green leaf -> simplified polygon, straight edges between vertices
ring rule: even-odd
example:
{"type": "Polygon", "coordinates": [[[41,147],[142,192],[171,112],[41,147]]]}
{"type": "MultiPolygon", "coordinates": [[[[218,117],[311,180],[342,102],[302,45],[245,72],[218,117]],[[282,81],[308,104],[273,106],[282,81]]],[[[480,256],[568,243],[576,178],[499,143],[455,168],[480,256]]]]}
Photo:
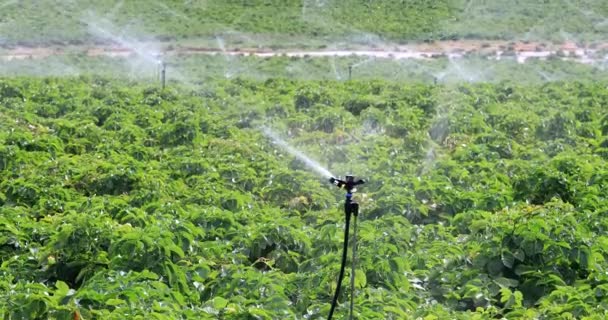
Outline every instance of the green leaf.
{"type": "Polygon", "coordinates": [[[503,251],[501,254],[501,260],[504,266],[511,269],[513,266],[515,258],[513,254],[509,251],[507,250],[503,250],[503,251]]]}
{"type": "Polygon", "coordinates": [[[155,319],[162,320],[169,319],[173,319],[173,318],[168,316],[161,313],[155,312],[151,312],[150,315],[151,316],[155,319]]]}
{"type": "Polygon", "coordinates": [[[362,288],[366,286],[367,284],[367,280],[365,272],[359,269],[356,269],[355,272],[355,284],[358,288],[362,288]]]}
{"type": "Polygon", "coordinates": [[[183,296],[180,292],[174,291],[173,292],[172,290],[171,295],[176,302],[181,305],[185,305],[186,303],[186,302],[183,296]]]}
{"type": "Polygon", "coordinates": [[[505,303],[506,303],[511,299],[512,295],[512,294],[511,290],[506,287],[501,287],[500,291],[501,295],[501,297],[500,302],[504,304],[505,303]]]}
{"type": "Polygon", "coordinates": [[[406,311],[394,306],[384,306],[383,309],[385,313],[390,314],[394,314],[402,318],[403,319],[407,319],[408,315],[406,311]]]}
{"type": "Polygon", "coordinates": [[[65,282],[58,280],[55,284],[55,285],[57,289],[57,293],[61,293],[59,294],[64,295],[69,291],[69,287],[65,282]]]}
{"type": "Polygon", "coordinates": [[[523,302],[523,293],[517,290],[514,292],[515,302],[515,306],[517,307],[521,307],[523,302]]]}
{"type": "Polygon", "coordinates": [[[265,310],[263,310],[259,308],[255,308],[251,307],[253,308],[248,308],[248,313],[252,316],[253,316],[257,319],[272,319],[271,314],[270,314],[265,310]]]}
{"type": "Polygon", "coordinates": [[[204,264],[200,264],[195,267],[195,270],[193,274],[193,279],[199,281],[205,281],[210,273],[211,271],[210,267],[208,265],[204,264]]]}
{"type": "Polygon", "coordinates": [[[531,266],[520,264],[516,266],[514,271],[516,275],[520,276],[536,272],[537,270],[531,266]]]}
{"type": "Polygon", "coordinates": [[[525,258],[525,254],[523,250],[519,248],[513,252],[513,256],[518,260],[521,262],[523,262],[525,258]]]}
{"type": "Polygon", "coordinates": [[[144,269],[140,274],[141,277],[145,279],[156,280],[158,279],[158,275],[153,272],[149,271],[150,270],[144,269]]]}
{"type": "Polygon", "coordinates": [[[132,291],[123,291],[121,294],[121,296],[126,298],[129,303],[134,303],[138,301],[139,296],[135,293],[132,291]]]}
{"type": "Polygon", "coordinates": [[[215,309],[220,310],[226,307],[229,302],[229,301],[221,297],[215,297],[213,300],[213,305],[215,309]]]}
{"type": "Polygon", "coordinates": [[[172,244],[168,246],[168,249],[172,252],[176,254],[179,258],[183,258],[185,255],[182,249],[177,246],[178,245],[172,244]]]}
{"type": "Polygon", "coordinates": [[[501,260],[503,259],[494,259],[488,263],[487,267],[489,275],[494,276],[496,276],[501,275],[504,267],[504,263],[501,260]]]}
{"type": "Polygon", "coordinates": [[[116,306],[127,303],[124,300],[120,299],[111,298],[111,299],[106,300],[105,304],[111,306],[116,306]]]}
{"type": "Polygon", "coordinates": [[[562,278],[554,274],[549,274],[543,282],[546,283],[555,285],[560,286],[566,286],[566,284],[562,278]]]}
{"type": "Polygon", "coordinates": [[[517,287],[519,283],[517,280],[504,277],[500,277],[492,280],[502,288],[517,287]]]}

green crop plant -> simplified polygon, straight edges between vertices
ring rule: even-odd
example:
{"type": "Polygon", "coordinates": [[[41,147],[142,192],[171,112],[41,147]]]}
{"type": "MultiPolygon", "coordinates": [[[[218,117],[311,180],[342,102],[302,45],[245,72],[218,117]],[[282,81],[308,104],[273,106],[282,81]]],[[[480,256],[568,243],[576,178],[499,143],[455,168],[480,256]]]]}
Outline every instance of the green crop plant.
{"type": "MultiPolygon", "coordinates": [[[[99,77],[72,78],[16,78],[0,80],[0,314],[6,319],[87,318],[159,318],[244,319],[321,318],[327,316],[339,266],[342,226],[341,197],[304,165],[266,138],[260,128],[269,125],[291,143],[339,175],[350,169],[368,180],[357,196],[361,207],[356,278],[355,316],[362,319],[484,319],[498,317],[532,319],[574,318],[597,319],[606,316],[606,186],[605,117],[603,108],[608,101],[605,83],[563,82],[532,85],[496,84],[408,84],[385,81],[304,81],[275,79],[263,82],[243,79],[211,81],[202,88],[172,85],[163,91],[145,82],[126,83],[99,77]]],[[[346,316],[347,293],[339,298],[338,318],[346,316]]]]}

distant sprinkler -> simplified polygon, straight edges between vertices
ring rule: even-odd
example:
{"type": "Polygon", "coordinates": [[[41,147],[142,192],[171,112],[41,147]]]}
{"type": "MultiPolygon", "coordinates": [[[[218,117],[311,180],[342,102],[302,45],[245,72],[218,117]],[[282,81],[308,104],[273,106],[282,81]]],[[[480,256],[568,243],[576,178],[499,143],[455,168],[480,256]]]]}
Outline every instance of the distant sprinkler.
{"type": "Polygon", "coordinates": [[[166,63],[163,61],[161,61],[161,86],[164,91],[166,84],[166,63]]]}

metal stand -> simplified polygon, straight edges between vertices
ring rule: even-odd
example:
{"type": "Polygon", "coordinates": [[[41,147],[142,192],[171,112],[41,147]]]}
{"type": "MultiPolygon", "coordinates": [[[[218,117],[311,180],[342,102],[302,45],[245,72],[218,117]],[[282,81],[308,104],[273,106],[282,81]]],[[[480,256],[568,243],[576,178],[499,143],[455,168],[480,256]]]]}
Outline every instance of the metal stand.
{"type": "Polygon", "coordinates": [[[349,320],[353,320],[354,312],[355,285],[356,260],[357,240],[357,219],[359,211],[358,203],[353,203],[357,206],[354,207],[352,212],[354,216],[353,227],[352,255],[351,268],[351,286],[350,307],[349,320]]]}
{"type": "MultiPolygon", "coordinates": [[[[345,216],[345,223],[344,244],[343,249],[342,262],[337,284],[328,319],[331,320],[333,316],[339,295],[340,289],[344,275],[347,253],[350,222],[353,213],[355,217],[355,228],[356,226],[356,221],[359,211],[359,204],[352,201],[352,192],[347,192],[344,206],[345,216]]],[[[351,279],[351,292],[350,315],[350,319],[352,319],[353,306],[354,302],[354,277],[355,265],[354,261],[356,252],[353,246],[353,259],[351,279]]],[[[355,235],[354,245],[356,245],[356,228],[354,237],[355,235]]]]}

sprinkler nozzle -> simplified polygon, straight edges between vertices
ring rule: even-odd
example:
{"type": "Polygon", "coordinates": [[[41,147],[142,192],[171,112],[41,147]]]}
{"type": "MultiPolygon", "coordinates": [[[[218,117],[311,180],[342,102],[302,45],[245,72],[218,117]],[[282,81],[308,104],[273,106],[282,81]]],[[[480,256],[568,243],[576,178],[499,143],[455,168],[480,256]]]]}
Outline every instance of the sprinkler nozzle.
{"type": "Polygon", "coordinates": [[[354,188],[358,185],[365,183],[365,181],[361,179],[355,180],[355,177],[351,175],[346,175],[344,180],[338,179],[333,177],[329,178],[329,182],[337,186],[337,187],[346,189],[349,193],[353,192],[357,189],[354,188]]]}

